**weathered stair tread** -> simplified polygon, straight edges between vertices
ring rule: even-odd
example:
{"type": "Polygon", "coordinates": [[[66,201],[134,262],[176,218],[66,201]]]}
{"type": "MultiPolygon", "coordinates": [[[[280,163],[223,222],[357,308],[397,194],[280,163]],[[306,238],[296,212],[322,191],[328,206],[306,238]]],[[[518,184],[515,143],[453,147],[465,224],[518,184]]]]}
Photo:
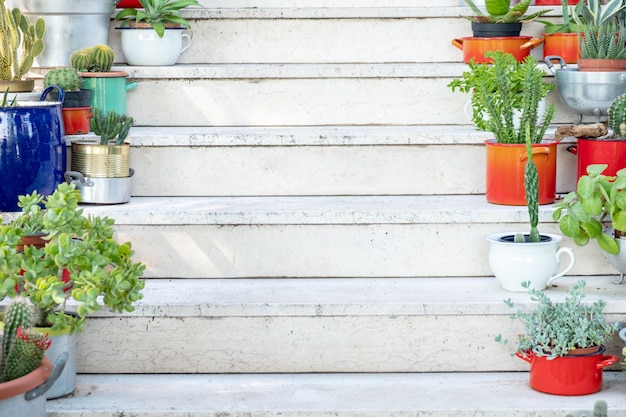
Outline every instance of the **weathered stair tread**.
{"type": "Polygon", "coordinates": [[[47,405],[48,417],[110,417],[126,415],[136,417],[210,417],[215,416],[244,417],[355,417],[405,417],[411,415],[435,417],[523,417],[527,416],[562,417],[567,411],[578,417],[583,410],[589,412],[596,400],[607,400],[610,415],[622,415],[626,410],[625,382],[622,372],[604,372],[603,391],[591,395],[572,397],[548,395],[534,391],[529,386],[527,372],[510,373],[464,373],[340,374],[158,375],[78,375],[78,390],[70,397],[49,401],[47,405]]]}
{"type": "MultiPolygon", "coordinates": [[[[358,278],[194,279],[147,279],[143,299],[137,303],[133,316],[166,317],[302,316],[319,317],[325,316],[412,315],[424,316],[461,315],[508,315],[512,311],[502,300],[509,298],[519,306],[526,305],[533,307],[528,294],[503,290],[493,277],[453,277],[449,278],[358,278]]],[[[592,276],[588,277],[565,277],[557,279],[546,292],[554,301],[563,300],[570,286],[580,279],[586,279],[586,300],[591,301],[601,298],[607,302],[605,313],[626,313],[626,284],[615,284],[616,276],[592,276]]],[[[101,310],[96,316],[106,316],[111,314],[101,310]]]]}

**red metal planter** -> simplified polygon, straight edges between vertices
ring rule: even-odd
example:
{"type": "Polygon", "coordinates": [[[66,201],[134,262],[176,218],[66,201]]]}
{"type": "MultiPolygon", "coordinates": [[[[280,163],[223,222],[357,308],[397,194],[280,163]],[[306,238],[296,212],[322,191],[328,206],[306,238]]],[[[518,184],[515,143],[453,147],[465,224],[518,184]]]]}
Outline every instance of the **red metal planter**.
{"type": "Polygon", "coordinates": [[[533,352],[529,352],[526,356],[516,353],[518,357],[530,363],[530,384],[532,388],[538,391],[550,394],[571,396],[592,394],[601,390],[602,386],[602,373],[603,369],[618,362],[620,358],[610,355],[604,355],[605,349],[602,345],[600,351],[596,353],[585,355],[571,355],[550,359],[546,356],[539,357],[533,352]]]}
{"type": "MultiPolygon", "coordinates": [[[[486,198],[488,202],[496,204],[526,206],[524,179],[524,174],[527,157],[525,145],[521,144],[500,144],[492,140],[485,141],[486,149],[486,198]]],[[[545,140],[538,144],[532,145],[533,160],[536,164],[539,177],[539,204],[549,204],[555,202],[556,192],[556,172],[557,142],[545,140]]]]}
{"type": "Polygon", "coordinates": [[[604,175],[614,176],[619,169],[626,168],[626,140],[613,140],[590,138],[577,138],[577,145],[568,146],[568,151],[576,155],[578,159],[577,168],[578,178],[586,174],[586,167],[593,164],[608,164],[608,168],[604,171],[604,175]]]}

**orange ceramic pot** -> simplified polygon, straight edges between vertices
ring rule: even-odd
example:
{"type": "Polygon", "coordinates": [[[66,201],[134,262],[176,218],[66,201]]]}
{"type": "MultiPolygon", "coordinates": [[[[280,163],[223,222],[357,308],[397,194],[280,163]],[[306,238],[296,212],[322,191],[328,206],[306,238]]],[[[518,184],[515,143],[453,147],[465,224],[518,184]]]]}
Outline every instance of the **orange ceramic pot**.
{"type": "Polygon", "coordinates": [[[463,63],[469,63],[473,58],[475,63],[487,63],[492,61],[484,56],[485,52],[492,51],[501,51],[512,54],[519,62],[523,61],[530,53],[531,50],[543,43],[543,38],[533,38],[529,36],[514,36],[510,37],[468,37],[453,39],[451,44],[463,51],[463,63]]]}
{"type": "Polygon", "coordinates": [[[559,56],[568,64],[576,64],[579,58],[579,48],[578,33],[556,33],[554,34],[544,35],[543,53],[544,61],[547,56],[559,56]]]}
{"type": "MultiPolygon", "coordinates": [[[[486,149],[486,198],[489,203],[519,206],[527,205],[525,195],[524,174],[527,157],[526,149],[524,144],[498,144],[494,139],[485,141],[486,149]]],[[[557,141],[545,140],[538,144],[532,145],[533,160],[537,167],[539,179],[539,204],[549,204],[555,202],[556,190],[556,171],[557,141]]]]}

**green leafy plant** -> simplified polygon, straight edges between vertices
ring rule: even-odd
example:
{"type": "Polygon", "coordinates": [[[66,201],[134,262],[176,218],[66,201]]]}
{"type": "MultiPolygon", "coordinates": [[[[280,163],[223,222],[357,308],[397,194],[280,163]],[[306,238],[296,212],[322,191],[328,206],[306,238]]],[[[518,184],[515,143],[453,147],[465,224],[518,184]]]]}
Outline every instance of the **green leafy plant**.
{"type": "Polygon", "coordinates": [[[23,298],[17,297],[9,306],[4,317],[4,325],[2,341],[2,349],[0,355],[0,383],[14,380],[30,373],[40,366],[46,350],[50,345],[50,341],[46,335],[32,331],[31,328],[31,315],[30,310],[23,298]]]}
{"type": "Polygon", "coordinates": [[[597,26],[588,25],[584,27],[583,35],[579,37],[580,57],[584,59],[626,59],[626,37],[623,30],[617,22],[611,22],[597,26]]]}
{"type": "Polygon", "coordinates": [[[526,13],[531,3],[531,0],[522,0],[518,3],[512,6],[510,0],[486,0],[486,12],[481,11],[472,0],[465,0],[466,4],[470,7],[476,16],[465,17],[471,21],[487,23],[518,23],[529,22],[534,20],[550,11],[549,9],[540,11],[527,15],[526,13]]]}
{"type": "Polygon", "coordinates": [[[589,26],[593,29],[596,29],[601,26],[615,21],[626,9],[626,4],[623,4],[623,0],[609,0],[603,5],[600,0],[587,0],[579,2],[580,8],[579,13],[572,14],[572,17],[579,26],[589,26]]]}
{"type": "Polygon", "coordinates": [[[183,26],[190,30],[191,24],[181,16],[181,10],[191,6],[200,6],[197,0],[139,0],[143,10],[130,8],[121,10],[115,15],[115,20],[123,21],[122,27],[128,26],[132,22],[139,23],[143,22],[149,24],[156,32],[159,37],[163,37],[166,26],[169,25],[183,26]]]}
{"type": "MultiPolygon", "coordinates": [[[[546,293],[535,289],[529,289],[531,300],[537,303],[536,307],[530,311],[519,309],[510,317],[514,320],[519,320],[523,323],[525,333],[519,335],[515,347],[515,352],[525,355],[533,351],[537,356],[546,356],[551,359],[567,355],[574,349],[591,347],[600,345],[617,331],[617,323],[607,323],[603,311],[606,304],[603,300],[598,300],[591,303],[583,303],[585,280],[580,280],[569,289],[568,294],[563,302],[553,302],[546,293]]],[[[506,345],[501,335],[497,335],[495,340],[506,345]]],[[[508,299],[504,301],[512,309],[516,305],[508,299]]],[[[529,288],[530,282],[523,284],[525,288],[529,288]]]]}
{"type": "Polygon", "coordinates": [[[0,0],[0,80],[20,80],[31,68],[34,62],[34,58],[43,52],[44,47],[43,38],[45,31],[45,21],[41,18],[37,18],[33,24],[17,7],[11,10],[6,8],[4,0],[0,0]]]}
{"type": "Polygon", "coordinates": [[[584,29],[584,25],[577,23],[577,17],[582,16],[582,10],[585,5],[585,0],[580,0],[575,7],[570,8],[566,0],[562,0],[562,21],[557,23],[543,20],[536,20],[545,25],[545,34],[547,35],[557,33],[575,33],[580,32],[584,29]]]}
{"type": "Polygon", "coordinates": [[[73,52],[70,56],[70,65],[77,70],[83,72],[110,72],[115,56],[114,51],[107,45],[96,45],[96,46],[84,48],[73,52]]]}
{"type": "Polygon", "coordinates": [[[626,168],[619,170],[615,176],[602,175],[607,168],[607,164],[594,164],[587,167],[587,174],[580,177],[575,191],[569,193],[556,205],[553,214],[553,219],[559,222],[560,229],[563,234],[573,239],[577,245],[582,246],[588,244],[591,239],[595,239],[601,248],[608,253],[615,255],[619,253],[619,246],[615,239],[626,234],[626,168]],[[605,221],[609,223],[613,230],[612,236],[604,232],[605,221]]]}
{"type": "Polygon", "coordinates": [[[50,327],[54,330],[81,331],[85,316],[100,309],[102,304],[117,312],[134,310],[133,303],[142,298],[144,264],[133,260],[133,251],[130,242],[118,243],[114,238],[114,220],[107,217],[85,216],[78,206],[80,195],[74,184],[62,183],[52,195],[45,197],[35,193],[20,198],[21,213],[13,221],[0,225],[0,298],[26,298],[33,311],[33,325],[37,327],[50,327]],[[22,240],[35,228],[43,235],[44,246],[26,245],[21,249],[22,240]],[[66,314],[66,301],[72,298],[76,315],[66,314]],[[36,208],[43,204],[44,209],[36,208]]]}
{"type": "Polygon", "coordinates": [[[100,109],[95,108],[90,123],[91,129],[95,135],[100,136],[100,144],[103,145],[111,144],[120,145],[124,142],[135,120],[130,116],[118,114],[112,110],[108,114],[104,114],[100,109]]]}
{"type": "Polygon", "coordinates": [[[44,87],[47,87],[51,85],[59,85],[65,92],[72,91],[79,91],[81,88],[83,83],[83,79],[75,68],[69,67],[65,68],[59,68],[53,69],[47,72],[44,78],[44,87]]]}
{"type": "Polygon", "coordinates": [[[469,71],[465,71],[460,79],[454,79],[447,85],[453,90],[471,94],[471,103],[473,111],[472,120],[479,130],[493,132],[498,143],[513,143],[522,144],[526,143],[526,133],[523,126],[530,126],[531,143],[539,143],[544,137],[555,110],[554,105],[549,105],[543,118],[540,123],[538,112],[539,102],[546,97],[553,87],[551,84],[543,81],[544,73],[533,56],[529,56],[522,62],[518,62],[513,55],[499,51],[484,53],[493,62],[489,64],[469,62],[469,71]],[[519,123],[515,123],[514,116],[515,111],[521,113],[519,123]]]}

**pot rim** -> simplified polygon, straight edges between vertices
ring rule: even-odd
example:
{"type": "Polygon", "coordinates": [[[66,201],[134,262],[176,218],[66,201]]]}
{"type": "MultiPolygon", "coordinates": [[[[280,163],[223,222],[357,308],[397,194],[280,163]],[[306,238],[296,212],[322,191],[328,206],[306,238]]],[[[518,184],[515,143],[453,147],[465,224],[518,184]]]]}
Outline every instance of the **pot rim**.
{"type": "MultiPolygon", "coordinates": [[[[506,236],[514,235],[517,233],[521,233],[528,236],[528,232],[502,232],[488,235],[486,238],[490,243],[506,245],[516,244],[520,245],[518,243],[503,241],[500,239],[506,236]]],[[[551,245],[555,243],[559,243],[563,238],[561,235],[550,233],[545,233],[541,232],[540,236],[549,238],[549,240],[542,241],[538,242],[524,242],[525,244],[532,245],[551,245]]]]}
{"type": "MultiPolygon", "coordinates": [[[[525,147],[525,144],[505,143],[500,143],[496,142],[496,139],[488,139],[483,142],[486,145],[492,146],[511,147],[525,147]]],[[[559,142],[552,139],[545,138],[539,143],[535,143],[530,146],[556,146],[559,142]]]]}

